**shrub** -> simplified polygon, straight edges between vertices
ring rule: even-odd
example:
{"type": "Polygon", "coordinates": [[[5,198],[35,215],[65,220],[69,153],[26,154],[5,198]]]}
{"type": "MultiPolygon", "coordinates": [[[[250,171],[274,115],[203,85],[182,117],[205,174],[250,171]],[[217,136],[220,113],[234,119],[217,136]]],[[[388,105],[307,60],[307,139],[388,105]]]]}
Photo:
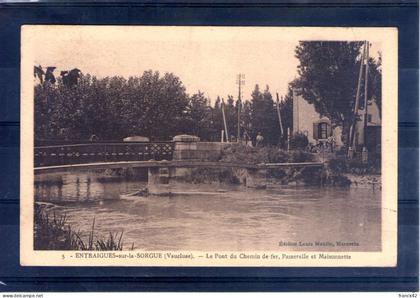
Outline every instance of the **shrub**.
{"type": "Polygon", "coordinates": [[[301,178],[305,184],[310,185],[320,185],[321,181],[321,175],[322,169],[314,167],[307,167],[302,170],[300,174],[301,178]]]}
{"type": "MultiPolygon", "coordinates": [[[[224,149],[222,153],[221,161],[254,165],[262,163],[273,163],[296,162],[303,162],[314,161],[314,155],[308,152],[301,150],[296,150],[288,152],[279,148],[274,146],[260,147],[250,147],[242,145],[236,145],[234,146],[230,146],[224,149]]],[[[290,170],[279,168],[277,169],[270,169],[267,171],[268,177],[282,179],[287,178],[287,176],[293,175],[290,170]]],[[[202,180],[199,173],[198,175],[194,174],[194,179],[202,180]]],[[[226,181],[226,175],[223,181],[226,181]]],[[[309,177],[311,174],[306,175],[309,177]]],[[[309,181],[311,178],[306,179],[309,181]]]]}
{"type": "Polygon", "coordinates": [[[239,179],[235,175],[232,169],[221,169],[223,170],[208,168],[195,168],[191,170],[191,174],[179,179],[185,182],[193,183],[197,184],[204,183],[221,182],[233,184],[239,184],[239,179]]]}
{"type": "Polygon", "coordinates": [[[328,166],[331,171],[335,173],[343,173],[347,171],[347,160],[344,158],[346,157],[342,157],[338,158],[330,159],[328,163],[328,166]]]}
{"type": "Polygon", "coordinates": [[[308,139],[306,135],[302,133],[295,133],[290,139],[290,144],[291,148],[296,149],[306,149],[309,143],[308,139]]]}
{"type": "Polygon", "coordinates": [[[243,145],[236,145],[234,146],[230,146],[224,149],[222,153],[221,161],[228,162],[249,164],[270,163],[274,163],[287,162],[289,158],[289,154],[285,151],[274,146],[262,147],[251,147],[243,145]]]}
{"type": "Polygon", "coordinates": [[[325,181],[324,179],[325,184],[329,185],[342,187],[346,187],[350,186],[351,182],[347,177],[341,174],[337,174],[337,173],[334,174],[330,173],[330,174],[325,176],[325,181]]]}
{"type": "Polygon", "coordinates": [[[313,154],[302,150],[294,150],[289,153],[289,156],[288,161],[291,162],[307,162],[314,161],[315,158],[313,154]]]}
{"type": "Polygon", "coordinates": [[[329,160],[328,165],[329,170],[335,173],[350,173],[359,175],[370,174],[375,174],[380,173],[380,166],[377,166],[374,162],[364,163],[359,159],[355,158],[355,159],[348,160],[345,156],[339,156],[339,157],[329,160]]]}

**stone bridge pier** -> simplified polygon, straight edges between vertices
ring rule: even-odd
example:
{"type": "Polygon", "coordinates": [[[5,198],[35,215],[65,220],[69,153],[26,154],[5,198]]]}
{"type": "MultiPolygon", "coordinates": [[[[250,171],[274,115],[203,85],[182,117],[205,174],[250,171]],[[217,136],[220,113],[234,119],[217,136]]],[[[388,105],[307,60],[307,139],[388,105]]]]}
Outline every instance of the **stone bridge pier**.
{"type": "Polygon", "coordinates": [[[175,177],[175,173],[176,169],[173,167],[152,167],[148,169],[148,183],[147,185],[148,193],[154,195],[163,195],[170,194],[172,189],[171,182],[173,183],[173,177],[175,177]]]}
{"type": "MultiPolygon", "coordinates": [[[[164,167],[155,167],[157,168],[150,167],[148,173],[148,193],[154,195],[161,195],[170,194],[173,188],[176,177],[181,177],[190,174],[192,169],[188,168],[164,167]]],[[[174,148],[173,157],[173,161],[197,160],[201,159],[199,148],[199,144],[200,138],[195,136],[187,135],[179,135],[172,138],[175,144],[174,148]]]]}
{"type": "Polygon", "coordinates": [[[317,162],[283,163],[274,163],[255,165],[254,166],[243,164],[225,162],[221,163],[218,161],[224,145],[223,143],[217,143],[199,142],[199,138],[195,136],[183,135],[174,137],[175,147],[173,154],[173,161],[150,165],[148,172],[148,193],[154,195],[163,195],[172,193],[177,179],[191,175],[191,172],[194,167],[211,168],[221,169],[226,168],[234,169],[233,174],[239,181],[243,185],[250,188],[265,188],[267,184],[267,174],[270,169],[286,168],[295,167],[299,168],[312,167],[323,167],[323,163],[317,162]]]}
{"type": "MultiPolygon", "coordinates": [[[[197,162],[197,164],[215,161],[219,160],[223,147],[227,144],[214,142],[200,142],[199,137],[188,135],[179,135],[172,138],[175,143],[173,155],[173,161],[190,161],[197,162]]],[[[148,193],[154,195],[166,195],[172,192],[177,179],[183,177],[191,175],[192,168],[179,166],[150,167],[148,171],[148,193]]],[[[241,184],[247,187],[256,188],[261,188],[266,186],[266,169],[253,169],[245,167],[238,167],[236,164],[234,174],[241,184]]],[[[205,165],[200,165],[204,167],[205,165]]]]}

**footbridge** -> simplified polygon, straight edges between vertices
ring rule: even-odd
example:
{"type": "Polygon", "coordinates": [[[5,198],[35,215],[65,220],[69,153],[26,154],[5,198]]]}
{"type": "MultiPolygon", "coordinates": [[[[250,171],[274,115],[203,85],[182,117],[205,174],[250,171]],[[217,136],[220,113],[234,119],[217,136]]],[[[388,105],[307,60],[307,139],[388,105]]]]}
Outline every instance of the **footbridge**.
{"type": "Polygon", "coordinates": [[[130,161],[108,162],[96,162],[80,164],[57,165],[34,167],[35,174],[69,171],[74,170],[74,171],[93,170],[119,169],[134,168],[210,168],[214,169],[221,168],[234,168],[241,169],[260,170],[269,169],[288,168],[292,167],[296,168],[309,167],[323,167],[323,162],[310,162],[288,163],[266,163],[254,164],[234,163],[221,161],[217,162],[206,161],[188,160],[180,161],[178,160],[174,161],[160,160],[162,161],[151,160],[146,161],[130,161]]]}
{"type": "Polygon", "coordinates": [[[290,168],[323,167],[323,163],[319,162],[281,163],[269,163],[253,164],[218,161],[210,161],[221,154],[224,143],[212,143],[200,142],[196,139],[184,137],[181,141],[175,142],[138,143],[96,143],[46,146],[34,147],[34,174],[74,171],[91,171],[113,169],[130,169],[143,168],[148,170],[148,184],[149,192],[159,194],[169,192],[170,181],[187,173],[192,169],[200,168],[213,169],[234,169],[240,171],[241,180],[248,186],[255,183],[261,172],[271,169],[290,168]]]}

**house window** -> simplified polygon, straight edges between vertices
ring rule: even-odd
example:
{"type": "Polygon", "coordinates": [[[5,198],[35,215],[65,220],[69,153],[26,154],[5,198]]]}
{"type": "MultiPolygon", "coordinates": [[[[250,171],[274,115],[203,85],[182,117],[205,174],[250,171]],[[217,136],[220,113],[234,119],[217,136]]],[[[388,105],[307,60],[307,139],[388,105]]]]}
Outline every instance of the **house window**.
{"type": "Polygon", "coordinates": [[[368,114],[367,117],[367,122],[370,123],[372,122],[372,114],[368,114]]]}
{"type": "Polygon", "coordinates": [[[320,123],[318,127],[318,133],[319,139],[327,139],[327,123],[320,123]]]}

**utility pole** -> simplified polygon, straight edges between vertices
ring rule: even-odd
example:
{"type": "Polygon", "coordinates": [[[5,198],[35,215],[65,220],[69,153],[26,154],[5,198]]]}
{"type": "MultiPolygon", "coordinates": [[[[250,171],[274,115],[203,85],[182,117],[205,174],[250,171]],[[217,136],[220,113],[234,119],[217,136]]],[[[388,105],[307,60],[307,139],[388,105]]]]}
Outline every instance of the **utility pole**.
{"type": "Polygon", "coordinates": [[[282,138],[284,134],[283,127],[281,117],[279,103],[279,96],[277,92],[276,95],[276,104],[278,119],[280,127],[281,135],[282,138]]]}
{"type": "Polygon", "coordinates": [[[225,105],[224,100],[222,97],[222,102],[221,106],[223,119],[224,123],[225,130],[225,134],[227,143],[229,143],[229,137],[227,124],[225,112],[225,105]]]}
{"type": "Polygon", "coordinates": [[[237,114],[238,112],[237,119],[237,142],[240,142],[241,138],[240,131],[240,123],[241,105],[241,94],[242,90],[241,89],[242,85],[245,85],[245,74],[240,73],[240,74],[237,75],[236,84],[238,84],[238,93],[237,114]]]}
{"type": "Polygon", "coordinates": [[[359,108],[360,91],[361,83],[363,72],[363,66],[365,58],[366,48],[366,41],[365,41],[361,60],[360,65],[359,75],[356,94],[354,110],[353,118],[352,120],[352,124],[350,128],[349,140],[348,145],[349,148],[353,148],[354,138],[355,133],[358,114],[359,108]]]}
{"type": "Polygon", "coordinates": [[[365,104],[364,105],[364,130],[363,134],[364,140],[364,145],[366,148],[366,141],[367,139],[366,135],[368,119],[367,120],[368,114],[368,82],[369,62],[369,42],[366,42],[366,63],[365,70],[364,97],[365,104]]]}

